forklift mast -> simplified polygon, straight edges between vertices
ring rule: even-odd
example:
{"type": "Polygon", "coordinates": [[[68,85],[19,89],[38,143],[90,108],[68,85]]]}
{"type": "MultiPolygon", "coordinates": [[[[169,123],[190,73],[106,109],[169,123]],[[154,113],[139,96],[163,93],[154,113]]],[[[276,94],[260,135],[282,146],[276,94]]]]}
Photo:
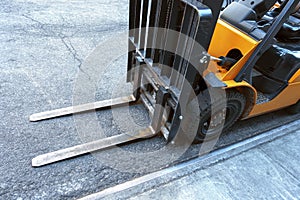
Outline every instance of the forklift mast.
{"type": "MultiPolygon", "coordinates": [[[[173,38],[170,40],[166,34],[159,35],[162,37],[157,37],[158,29],[174,30],[193,38],[207,51],[212,37],[213,33],[221,8],[222,0],[213,1],[207,0],[200,1],[196,0],[130,0],[129,30],[130,29],[129,41],[128,70],[129,72],[135,64],[134,57],[136,55],[140,55],[145,59],[150,59],[154,63],[162,63],[172,67],[173,63],[172,55],[164,51],[164,47],[168,45],[173,46],[174,53],[181,38],[173,38]],[[152,27],[151,33],[147,33],[148,27],[152,27]],[[156,49],[150,48],[145,48],[145,43],[150,47],[156,47],[156,49]]],[[[133,81],[133,77],[130,72],[128,75],[128,82],[133,81]]]]}
{"type": "Polygon", "coordinates": [[[155,131],[160,131],[161,125],[157,126],[161,121],[164,110],[157,108],[161,107],[168,108],[172,116],[168,116],[169,121],[167,121],[169,133],[165,137],[171,142],[179,131],[183,113],[182,111],[191,99],[192,93],[200,93],[196,90],[204,90],[207,86],[202,76],[203,71],[207,68],[209,60],[207,53],[221,9],[223,0],[216,0],[212,1],[208,0],[201,1],[191,0],[130,0],[130,7],[129,26],[130,30],[129,41],[128,68],[128,81],[134,81],[135,94],[138,99],[140,96],[144,104],[150,111],[154,110],[152,121],[155,131]],[[143,80],[147,80],[148,86],[144,87],[143,80]],[[188,83],[192,88],[187,87],[188,83]],[[202,64],[200,60],[205,60],[202,64]],[[139,68],[139,70],[134,70],[134,68],[139,68]],[[175,32],[179,34],[172,34],[175,32]]]}

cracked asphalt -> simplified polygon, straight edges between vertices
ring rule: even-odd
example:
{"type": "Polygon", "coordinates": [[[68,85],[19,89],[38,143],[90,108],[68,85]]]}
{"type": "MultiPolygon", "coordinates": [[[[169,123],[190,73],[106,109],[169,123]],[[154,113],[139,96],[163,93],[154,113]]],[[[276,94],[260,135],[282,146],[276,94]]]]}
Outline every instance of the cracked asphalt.
{"type": "MultiPolygon", "coordinates": [[[[35,123],[29,122],[29,116],[34,113],[68,106],[72,106],[73,87],[79,72],[87,73],[81,67],[85,59],[98,44],[105,41],[116,33],[128,30],[128,0],[74,0],[70,1],[60,0],[45,1],[35,0],[1,0],[0,5],[0,53],[1,57],[0,74],[0,113],[1,117],[0,126],[0,199],[76,199],[135,178],[145,174],[147,170],[141,170],[141,173],[132,173],[120,170],[107,165],[91,155],[87,155],[57,163],[40,168],[31,168],[31,158],[42,154],[82,143],[78,135],[73,116],[68,116],[35,123]]],[[[228,134],[221,139],[218,145],[223,146],[230,141],[236,141],[276,125],[298,118],[300,116],[289,116],[283,110],[274,113],[237,123],[228,134]]],[[[98,89],[95,93],[96,100],[109,98],[111,94],[111,86],[121,80],[126,80],[126,56],[115,61],[97,84],[98,89]]],[[[158,149],[165,143],[162,137],[157,137],[150,140],[124,146],[123,149],[134,152],[158,149]]],[[[111,111],[105,110],[96,112],[100,124],[109,136],[122,131],[115,125],[111,111]]],[[[135,105],[132,114],[136,121],[150,121],[143,106],[135,105]]],[[[191,157],[197,153],[198,146],[194,145],[182,158],[191,157]]],[[[98,152],[109,160],[110,156],[109,151],[98,152]]],[[[155,164],[145,159],[144,169],[155,164]]],[[[81,117],[89,116],[89,113],[83,113],[81,117]]],[[[130,168],[132,163],[124,163],[130,168]]],[[[123,162],[121,157],[119,162],[123,162]]]]}

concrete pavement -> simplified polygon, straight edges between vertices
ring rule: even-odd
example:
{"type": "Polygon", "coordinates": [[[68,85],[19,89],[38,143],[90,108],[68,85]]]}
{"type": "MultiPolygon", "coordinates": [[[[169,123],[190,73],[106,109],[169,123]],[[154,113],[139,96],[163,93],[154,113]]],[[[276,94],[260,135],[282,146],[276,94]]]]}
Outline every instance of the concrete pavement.
{"type": "MultiPolygon", "coordinates": [[[[119,134],[120,130],[112,115],[109,111],[103,111],[59,118],[36,123],[29,122],[29,116],[34,113],[68,106],[72,106],[74,84],[78,75],[81,71],[81,64],[97,45],[105,41],[116,33],[128,29],[128,0],[74,0],[70,1],[60,0],[43,1],[39,0],[1,0],[0,5],[0,112],[1,119],[0,126],[0,199],[75,199],[106,189],[147,174],[147,168],[153,168],[159,161],[145,159],[141,165],[146,169],[140,173],[131,173],[119,170],[98,159],[91,155],[87,155],[40,168],[31,168],[31,159],[38,155],[79,144],[83,142],[78,132],[74,118],[85,118],[90,115],[96,115],[101,126],[108,135],[119,134]]],[[[219,146],[232,142],[236,142],[276,125],[281,125],[300,116],[289,116],[283,111],[279,111],[237,123],[228,134],[221,138],[219,146]]],[[[99,78],[97,85],[98,89],[95,93],[95,101],[110,98],[110,93],[113,85],[121,80],[126,80],[126,56],[119,61],[113,63],[109,71],[99,78]]],[[[124,150],[131,152],[154,151],[166,143],[162,138],[157,137],[149,140],[124,146],[124,150]]],[[[141,106],[136,106],[131,113],[136,121],[147,121],[148,117],[146,110],[141,106]]],[[[195,145],[186,154],[184,158],[188,158],[196,154],[199,146],[195,145]]],[[[124,162],[118,157],[115,162],[122,162],[129,168],[133,166],[131,162],[124,162]]],[[[88,129],[84,131],[96,137],[98,132],[88,129]]],[[[100,154],[110,159],[109,151],[101,151],[100,154]]],[[[155,168],[156,172],[161,168],[155,168]]]]}
{"type": "Polygon", "coordinates": [[[300,199],[300,156],[299,152],[300,120],[298,120],[278,128],[271,130],[228,147],[214,151],[214,152],[179,165],[141,177],[131,181],[88,196],[80,200],[107,199],[128,199],[133,200],[162,199],[167,200],[208,199],[300,199]]]}
{"type": "Polygon", "coordinates": [[[299,143],[300,131],[298,131],[266,144],[260,146],[226,160],[208,168],[194,172],[188,175],[155,188],[131,198],[131,200],[150,199],[178,200],[195,199],[232,199],[236,200],[241,199],[300,199],[300,147],[299,143]]]}

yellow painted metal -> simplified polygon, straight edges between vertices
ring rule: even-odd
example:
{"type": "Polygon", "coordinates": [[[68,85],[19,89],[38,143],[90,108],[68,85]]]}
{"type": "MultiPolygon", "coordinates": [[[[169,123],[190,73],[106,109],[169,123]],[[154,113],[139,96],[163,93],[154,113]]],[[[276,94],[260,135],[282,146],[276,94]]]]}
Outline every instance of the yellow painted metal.
{"type": "Polygon", "coordinates": [[[260,104],[256,104],[253,108],[248,117],[252,117],[266,113],[272,111],[276,110],[295,104],[300,98],[300,82],[296,83],[293,83],[291,84],[280,93],[277,97],[270,101],[266,103],[260,104]]]}
{"type": "Polygon", "coordinates": [[[207,72],[212,72],[221,80],[227,85],[226,89],[233,88],[240,90],[246,87],[252,90],[254,95],[252,101],[255,105],[248,105],[254,107],[247,118],[283,108],[295,104],[300,98],[300,92],[294,92],[296,91],[300,91],[300,69],[295,73],[290,80],[288,87],[283,90],[277,97],[270,101],[262,104],[256,104],[257,92],[255,88],[251,85],[245,81],[239,82],[234,81],[234,79],[253,52],[259,43],[261,41],[257,41],[241,31],[220,19],[219,19],[214,33],[208,53],[215,57],[226,56],[229,51],[233,49],[239,49],[244,56],[228,71],[223,69],[214,62],[210,62],[207,72]]]}
{"type": "Polygon", "coordinates": [[[295,83],[300,82],[300,68],[291,78],[289,81],[289,83],[295,83]]]}
{"type": "Polygon", "coordinates": [[[223,82],[227,85],[226,89],[239,88],[244,87],[248,88],[254,92],[254,99],[257,99],[257,93],[254,87],[247,82],[245,81],[239,82],[233,81],[235,80],[231,80],[229,81],[225,81],[223,82]]]}
{"type": "Polygon", "coordinates": [[[214,33],[208,53],[213,56],[218,57],[222,56],[226,56],[229,51],[235,49],[239,49],[244,56],[228,71],[224,70],[219,73],[220,80],[226,81],[234,79],[255,49],[259,42],[255,40],[248,35],[239,30],[220,19],[219,19],[214,33]]]}

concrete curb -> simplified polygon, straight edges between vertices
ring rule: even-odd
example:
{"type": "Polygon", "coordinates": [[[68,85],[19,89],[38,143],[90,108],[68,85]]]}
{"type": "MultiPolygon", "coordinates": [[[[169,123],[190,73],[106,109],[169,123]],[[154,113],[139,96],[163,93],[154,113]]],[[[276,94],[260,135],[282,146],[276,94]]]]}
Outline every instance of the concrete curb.
{"type": "Polygon", "coordinates": [[[79,200],[109,199],[124,199],[132,197],[178,179],[185,176],[214,164],[218,163],[240,154],[256,147],[275,140],[286,135],[290,134],[299,129],[300,124],[300,120],[298,120],[285,125],[280,127],[263,133],[230,146],[214,151],[208,154],[203,156],[181,164],[146,175],[141,177],[110,188],[104,190],[94,194],[82,198],[79,200]]]}

